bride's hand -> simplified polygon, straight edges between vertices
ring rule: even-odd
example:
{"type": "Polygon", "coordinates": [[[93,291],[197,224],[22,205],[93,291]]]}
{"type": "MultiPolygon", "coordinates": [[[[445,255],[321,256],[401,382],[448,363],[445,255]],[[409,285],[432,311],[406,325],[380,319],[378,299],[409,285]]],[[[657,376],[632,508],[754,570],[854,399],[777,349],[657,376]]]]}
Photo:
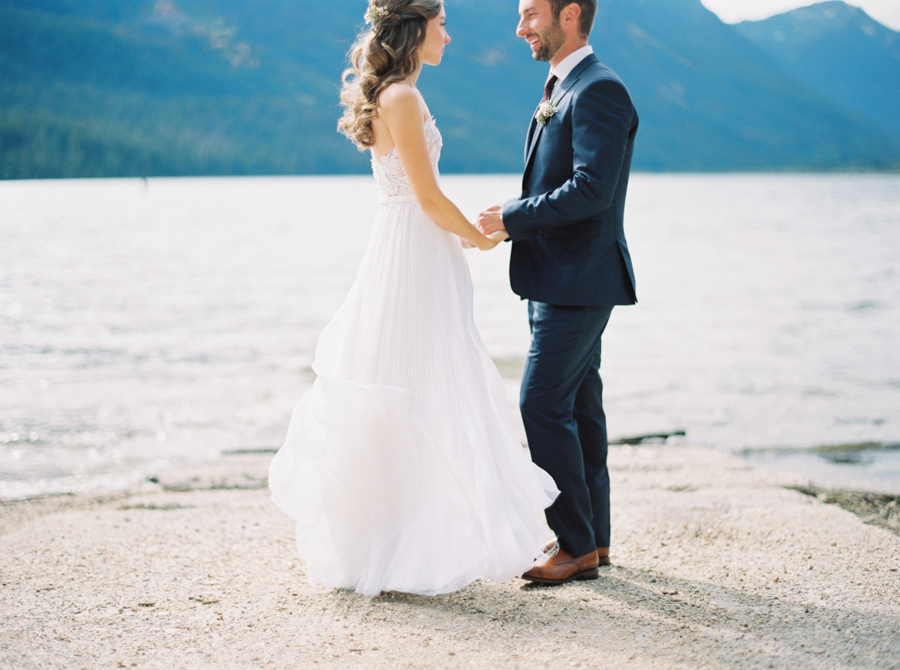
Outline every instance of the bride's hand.
{"type": "Polygon", "coordinates": [[[479,249],[485,251],[490,250],[497,246],[501,242],[507,239],[508,235],[505,230],[501,231],[497,231],[486,236],[477,245],[479,249]]]}

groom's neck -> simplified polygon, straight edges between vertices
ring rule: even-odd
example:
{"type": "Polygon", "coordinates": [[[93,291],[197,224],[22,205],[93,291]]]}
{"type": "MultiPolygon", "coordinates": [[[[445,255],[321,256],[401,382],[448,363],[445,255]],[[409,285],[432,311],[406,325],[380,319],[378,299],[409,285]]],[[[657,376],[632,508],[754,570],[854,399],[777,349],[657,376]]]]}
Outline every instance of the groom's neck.
{"type": "Polygon", "coordinates": [[[588,39],[575,36],[567,40],[556,54],[551,58],[550,62],[551,68],[558,66],[564,59],[576,51],[588,45],[588,39]]]}

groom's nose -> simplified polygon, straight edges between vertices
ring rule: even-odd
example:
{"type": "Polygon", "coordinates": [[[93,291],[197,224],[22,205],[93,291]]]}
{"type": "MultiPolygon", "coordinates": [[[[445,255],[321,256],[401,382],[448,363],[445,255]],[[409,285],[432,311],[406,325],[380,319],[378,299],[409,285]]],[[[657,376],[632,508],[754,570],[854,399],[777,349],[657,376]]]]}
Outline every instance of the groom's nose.
{"type": "Polygon", "coordinates": [[[525,20],[523,16],[518,23],[516,30],[516,35],[522,37],[526,34],[525,20]]]}

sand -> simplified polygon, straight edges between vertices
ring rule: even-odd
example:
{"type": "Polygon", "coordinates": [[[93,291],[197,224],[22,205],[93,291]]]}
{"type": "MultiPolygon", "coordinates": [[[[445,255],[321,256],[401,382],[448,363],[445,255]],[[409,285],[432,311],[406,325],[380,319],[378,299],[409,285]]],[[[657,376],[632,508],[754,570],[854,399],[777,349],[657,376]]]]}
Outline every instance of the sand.
{"type": "Polygon", "coordinates": [[[165,473],[147,489],[98,498],[66,497],[0,504],[0,670],[42,668],[292,668],[778,668],[900,668],[900,536],[814,496],[786,487],[807,485],[795,477],[752,470],[740,459],[707,449],[682,446],[613,447],[613,566],[603,569],[599,580],[556,587],[532,587],[517,579],[503,584],[481,581],[457,593],[434,598],[389,593],[374,599],[308,584],[293,542],[292,524],[269,500],[263,481],[270,455],[233,456],[198,470],[165,473]]]}

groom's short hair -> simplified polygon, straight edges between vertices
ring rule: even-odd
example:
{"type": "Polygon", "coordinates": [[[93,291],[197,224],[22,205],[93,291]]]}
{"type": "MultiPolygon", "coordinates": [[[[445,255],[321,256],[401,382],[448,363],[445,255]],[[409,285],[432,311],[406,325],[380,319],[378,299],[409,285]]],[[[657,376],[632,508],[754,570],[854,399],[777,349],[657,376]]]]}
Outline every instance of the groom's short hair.
{"type": "Polygon", "coordinates": [[[586,38],[590,36],[597,10],[597,0],[549,0],[554,15],[557,19],[565,7],[571,4],[578,4],[581,10],[579,22],[579,33],[581,37],[586,38]]]}

